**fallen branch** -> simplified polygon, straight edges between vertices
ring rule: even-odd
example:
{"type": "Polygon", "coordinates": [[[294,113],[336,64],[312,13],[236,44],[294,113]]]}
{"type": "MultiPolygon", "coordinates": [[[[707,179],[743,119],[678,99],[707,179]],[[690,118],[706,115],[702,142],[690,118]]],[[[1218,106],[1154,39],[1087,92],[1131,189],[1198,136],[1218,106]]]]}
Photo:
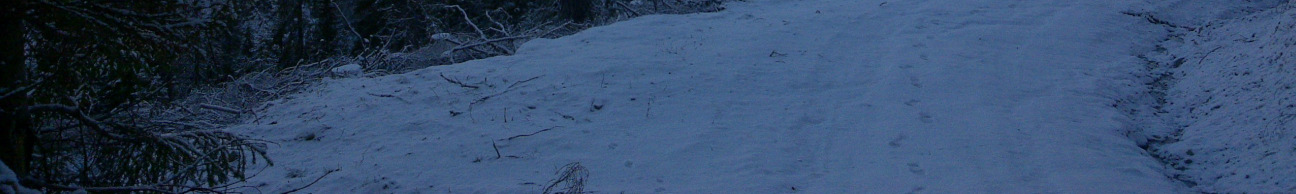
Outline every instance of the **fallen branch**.
{"type": "MultiPolygon", "coordinates": [[[[472,49],[481,46],[495,43],[497,42],[510,41],[518,39],[522,39],[531,38],[531,35],[525,35],[523,36],[516,36],[500,38],[492,39],[485,39],[481,42],[466,44],[458,46],[452,49],[452,51],[458,51],[466,49],[472,49]]],[[[507,49],[499,48],[499,46],[492,45],[502,50],[507,54],[511,54],[514,52],[507,49]]]]}
{"type": "Polygon", "coordinates": [[[457,5],[448,5],[447,8],[454,8],[458,10],[462,15],[466,22],[468,24],[479,34],[481,39],[487,39],[487,37],[485,33],[475,24],[467,14],[465,10],[461,7],[457,5]]]}
{"type": "MultiPolygon", "coordinates": [[[[475,47],[471,47],[467,49],[469,49],[484,54],[490,54],[491,52],[475,47]]],[[[455,44],[456,45],[464,45],[465,43],[461,41],[454,40],[453,38],[449,38],[447,39],[443,39],[445,40],[455,44]]],[[[452,61],[458,61],[453,58],[455,57],[452,53],[450,56],[452,61]]],[[[451,53],[455,52],[454,51],[453,49],[450,53],[451,53]]]]}
{"type": "Polygon", "coordinates": [[[1224,47],[1222,46],[1220,46],[1215,48],[1203,55],[1203,57],[1199,59],[1198,63],[1196,64],[1201,64],[1205,59],[1209,58],[1209,56],[1218,50],[1224,47]]]}
{"type": "Polygon", "coordinates": [[[236,109],[219,106],[210,104],[203,103],[199,103],[199,107],[206,109],[224,112],[232,114],[239,114],[243,112],[236,109]]]}
{"type": "Polygon", "coordinates": [[[534,35],[537,37],[542,37],[551,34],[558,29],[561,29],[573,23],[570,21],[568,21],[564,23],[544,32],[544,33],[534,35]]]}
{"type": "Polygon", "coordinates": [[[492,147],[493,147],[495,152],[497,155],[496,159],[498,159],[502,158],[502,155],[495,141],[492,141],[492,147]]]}
{"type": "Polygon", "coordinates": [[[622,7],[633,14],[635,14],[632,16],[641,16],[642,14],[622,2],[618,1],[614,1],[616,4],[622,7]]]}
{"type": "Polygon", "coordinates": [[[523,35],[517,36],[511,36],[499,38],[488,38],[485,34],[475,27],[475,26],[470,19],[468,23],[473,25],[481,36],[480,41],[473,41],[467,42],[456,41],[452,39],[445,39],[457,45],[459,45],[450,50],[450,52],[457,52],[465,50],[470,50],[482,53],[488,55],[497,55],[501,54],[506,55],[511,55],[515,54],[515,50],[497,44],[504,42],[541,37],[550,34],[558,29],[561,29],[572,23],[570,21],[538,34],[523,35]],[[503,53],[487,51],[481,48],[483,46],[489,46],[495,49],[503,52],[503,53]]]}
{"type": "Polygon", "coordinates": [[[78,110],[76,107],[57,104],[39,104],[35,105],[28,106],[28,111],[33,112],[52,112],[61,113],[70,116],[84,124],[88,127],[104,136],[120,140],[129,139],[121,135],[109,131],[103,127],[103,123],[78,110]]]}
{"type": "Polygon", "coordinates": [[[263,89],[259,88],[255,86],[250,83],[242,83],[241,85],[249,89],[254,91],[259,92],[265,93],[277,96],[278,94],[278,93],[263,89]]]}
{"type": "Polygon", "coordinates": [[[484,102],[492,98],[509,92],[515,89],[515,86],[520,85],[518,84],[529,82],[537,79],[543,76],[537,76],[535,77],[529,78],[529,79],[516,82],[507,87],[504,91],[490,95],[482,97],[470,103],[469,108],[469,110],[472,110],[472,107],[476,104],[484,102]]]}
{"type": "Polygon", "coordinates": [[[666,9],[673,10],[679,10],[679,9],[675,7],[675,6],[668,2],[663,2],[662,5],[666,5],[664,6],[668,8],[666,9]]]}
{"type": "Polygon", "coordinates": [[[199,124],[183,122],[176,121],[156,120],[152,120],[153,123],[162,124],[172,125],[186,127],[186,129],[200,129],[204,128],[204,127],[197,125],[199,124]]]}
{"type": "Polygon", "coordinates": [[[98,193],[105,192],[148,192],[167,193],[169,194],[174,192],[169,191],[158,188],[154,185],[146,186],[142,185],[138,186],[108,187],[81,187],[64,185],[50,184],[40,180],[34,179],[29,177],[25,177],[21,181],[23,185],[32,187],[58,191],[82,191],[98,193]]]}
{"type": "Polygon", "coordinates": [[[304,186],[293,189],[282,193],[283,194],[287,194],[296,192],[309,187],[326,177],[328,175],[334,172],[339,171],[341,170],[339,169],[335,169],[327,171],[324,174],[314,180],[310,183],[304,186]]]}
{"type": "Polygon", "coordinates": [[[514,83],[507,87],[511,89],[520,84],[523,83],[529,82],[539,78],[543,76],[538,76],[517,82],[514,83]]]}
{"type": "Polygon", "coordinates": [[[410,103],[410,102],[401,97],[393,95],[394,94],[383,94],[367,93],[368,95],[376,97],[393,98],[394,98],[401,101],[406,103],[410,103]]]}
{"type": "Polygon", "coordinates": [[[443,73],[439,75],[441,77],[448,82],[459,85],[460,87],[467,88],[476,89],[481,88],[478,86],[470,85],[457,80],[456,80],[446,77],[443,73]]]}
{"type": "Polygon", "coordinates": [[[21,181],[23,185],[58,191],[84,191],[90,193],[124,193],[147,192],[173,194],[197,192],[204,193],[228,193],[225,188],[216,188],[163,184],[144,185],[128,186],[102,187],[84,187],[54,184],[50,184],[40,180],[29,178],[23,178],[21,181]],[[184,189],[184,192],[176,192],[172,189],[184,189]]]}
{"type": "Polygon", "coordinates": [[[540,133],[548,131],[561,127],[562,126],[555,126],[553,127],[552,127],[544,129],[528,134],[518,135],[503,139],[500,139],[500,141],[507,141],[512,140],[518,138],[531,136],[536,135],[540,133]]]}

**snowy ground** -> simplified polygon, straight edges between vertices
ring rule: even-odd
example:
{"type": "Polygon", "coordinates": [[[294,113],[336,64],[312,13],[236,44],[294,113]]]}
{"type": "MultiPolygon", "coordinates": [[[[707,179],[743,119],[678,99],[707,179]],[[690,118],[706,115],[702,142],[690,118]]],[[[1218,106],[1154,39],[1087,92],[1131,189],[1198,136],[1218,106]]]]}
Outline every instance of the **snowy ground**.
{"type": "Polygon", "coordinates": [[[1132,121],[1111,103],[1130,91],[1110,88],[1107,80],[1145,62],[1134,55],[1149,52],[1166,31],[1146,20],[1120,13],[1135,5],[1122,1],[1039,0],[1035,1],[961,0],[951,1],[809,0],[758,0],[730,4],[728,11],[692,15],[648,16],[557,39],[529,41],[516,55],[491,58],[384,77],[329,80],[318,89],[271,103],[253,122],[228,129],[278,143],[269,152],[276,163],[248,182],[261,192],[281,192],[306,185],[329,170],[337,170],[303,192],[328,193],[537,193],[549,182],[559,166],[578,161],[590,170],[586,190],[602,193],[1106,193],[1175,193],[1188,191],[1184,184],[1166,177],[1164,167],[1127,137],[1132,121]]]}
{"type": "Polygon", "coordinates": [[[1240,2],[1234,1],[1206,0],[1170,3],[1169,8],[1157,13],[1166,21],[1183,27],[1161,44],[1165,49],[1150,53],[1149,58],[1162,67],[1155,69],[1165,75],[1161,108],[1146,112],[1158,112],[1157,116],[1148,116],[1142,119],[1152,134],[1170,137],[1163,143],[1152,147],[1158,156],[1165,158],[1177,177],[1198,191],[1214,193],[1296,193],[1296,85],[1296,1],[1266,0],[1240,2]]]}

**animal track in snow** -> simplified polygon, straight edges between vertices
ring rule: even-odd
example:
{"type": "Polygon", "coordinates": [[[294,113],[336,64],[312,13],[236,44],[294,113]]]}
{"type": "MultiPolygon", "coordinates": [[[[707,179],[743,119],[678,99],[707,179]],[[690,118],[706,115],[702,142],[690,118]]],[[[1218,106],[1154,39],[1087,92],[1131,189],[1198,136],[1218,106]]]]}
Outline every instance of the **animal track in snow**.
{"type": "Polygon", "coordinates": [[[933,123],[934,121],[933,116],[929,113],[924,111],[919,113],[920,121],[924,123],[933,123]]]}
{"type": "Polygon", "coordinates": [[[888,145],[894,148],[898,148],[902,146],[901,145],[900,143],[904,140],[907,139],[907,136],[903,134],[900,135],[888,143],[888,145]]]}
{"type": "Polygon", "coordinates": [[[921,168],[921,167],[918,163],[914,162],[911,162],[907,164],[909,172],[910,172],[916,175],[925,175],[925,170],[921,168]]]}

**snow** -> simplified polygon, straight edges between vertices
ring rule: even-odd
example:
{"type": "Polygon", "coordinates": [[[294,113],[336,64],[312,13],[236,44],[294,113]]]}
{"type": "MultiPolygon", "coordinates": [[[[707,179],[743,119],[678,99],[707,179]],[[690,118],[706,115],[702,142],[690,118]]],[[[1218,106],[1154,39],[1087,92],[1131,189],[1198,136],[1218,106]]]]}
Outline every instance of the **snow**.
{"type": "Polygon", "coordinates": [[[1208,24],[1214,22],[1248,16],[1256,12],[1262,11],[1288,2],[1290,0],[1245,0],[1241,1],[1233,0],[1167,0],[1163,1],[1156,1],[1148,6],[1140,7],[1144,11],[1155,12],[1159,18],[1178,25],[1189,26],[1203,26],[1208,24]]]}
{"type": "Polygon", "coordinates": [[[349,64],[336,67],[331,69],[334,75],[342,77],[356,77],[364,74],[363,69],[359,64],[353,64],[349,64]]]}
{"type": "Polygon", "coordinates": [[[1199,23],[1183,22],[1200,27],[1195,31],[1187,32],[1163,43],[1168,49],[1158,57],[1160,62],[1177,66],[1166,70],[1174,79],[1166,90],[1164,114],[1147,120],[1162,120],[1165,126],[1154,131],[1171,131],[1181,134],[1176,140],[1156,147],[1157,153],[1168,159],[1170,166],[1177,169],[1174,173],[1198,191],[1213,193],[1273,193],[1296,192],[1296,134],[1291,133],[1296,126],[1296,46],[1296,2],[1268,1],[1229,4],[1222,12],[1233,13],[1216,20],[1199,23]]]}
{"type": "Polygon", "coordinates": [[[1111,103],[1130,91],[1110,88],[1110,78],[1144,64],[1135,54],[1147,52],[1166,34],[1160,27],[1120,12],[1146,5],[1122,1],[1002,1],[756,0],[732,3],[726,11],[700,14],[648,16],[588,30],[568,37],[529,41],[513,56],[496,57],[383,77],[331,79],[316,89],[270,103],[249,123],[228,129],[277,143],[268,151],[277,164],[258,172],[247,184],[262,192],[281,192],[308,185],[328,171],[337,170],[301,192],[314,193],[534,193],[543,190],[560,166],[578,161],[588,169],[587,191],[603,193],[1080,193],[1187,193],[1186,185],[1166,177],[1166,169],[1127,136],[1133,121],[1111,103]]]}
{"type": "Polygon", "coordinates": [[[0,161],[0,193],[25,194],[31,194],[40,193],[38,191],[26,188],[19,184],[19,179],[16,173],[12,170],[4,163],[0,161]]]}

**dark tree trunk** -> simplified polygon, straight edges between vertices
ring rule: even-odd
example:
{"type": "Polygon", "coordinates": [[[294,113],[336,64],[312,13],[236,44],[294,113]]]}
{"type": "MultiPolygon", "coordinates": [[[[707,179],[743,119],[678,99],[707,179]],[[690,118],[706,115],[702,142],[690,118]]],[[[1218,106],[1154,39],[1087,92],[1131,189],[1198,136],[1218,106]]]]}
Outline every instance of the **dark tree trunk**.
{"type": "Polygon", "coordinates": [[[276,29],[274,43],[279,45],[279,49],[278,64],[280,68],[288,68],[294,66],[301,60],[305,59],[304,55],[305,51],[305,28],[306,18],[303,17],[303,0],[282,0],[278,9],[279,23],[276,29]]]}
{"type": "MultiPolygon", "coordinates": [[[[27,0],[7,0],[0,4],[0,47],[0,91],[4,91],[0,95],[5,95],[24,86],[27,79],[26,75],[27,69],[25,64],[26,58],[24,48],[26,41],[23,34],[28,31],[23,23],[24,16],[27,0]]],[[[27,175],[32,149],[36,140],[30,122],[30,116],[26,111],[27,95],[20,93],[0,99],[0,154],[0,159],[20,176],[27,175]]]]}
{"type": "Polygon", "coordinates": [[[559,0],[560,12],[567,18],[579,23],[586,22],[591,18],[593,10],[593,0],[559,0]]]}
{"type": "Polygon", "coordinates": [[[360,0],[356,2],[356,6],[353,11],[355,17],[360,19],[358,22],[351,23],[360,37],[356,42],[350,52],[353,55],[358,55],[370,49],[378,48],[377,42],[378,42],[377,34],[387,25],[385,18],[388,14],[384,11],[383,6],[379,0],[360,0]]]}
{"type": "Polygon", "coordinates": [[[314,43],[310,44],[313,47],[311,55],[316,56],[332,56],[338,54],[335,47],[338,34],[338,15],[343,13],[337,13],[338,9],[333,7],[333,0],[312,0],[311,5],[311,15],[316,19],[317,23],[315,24],[316,30],[315,38],[312,39],[314,43]]]}

